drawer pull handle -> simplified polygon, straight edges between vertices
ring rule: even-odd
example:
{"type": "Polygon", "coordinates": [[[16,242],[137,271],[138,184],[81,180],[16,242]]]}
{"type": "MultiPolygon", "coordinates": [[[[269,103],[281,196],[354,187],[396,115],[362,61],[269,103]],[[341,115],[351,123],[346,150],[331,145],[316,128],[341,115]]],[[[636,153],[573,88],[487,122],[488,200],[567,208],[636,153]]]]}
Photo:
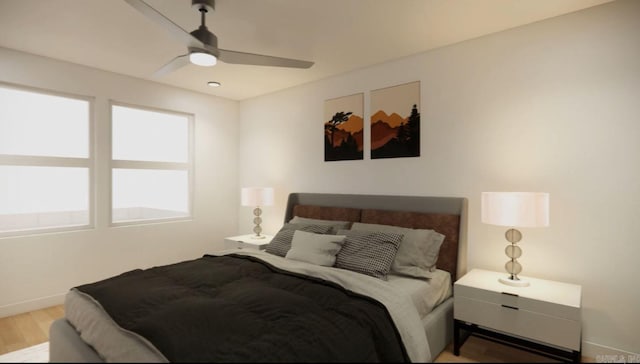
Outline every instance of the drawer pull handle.
{"type": "Polygon", "coordinates": [[[517,307],[515,307],[507,305],[502,304],[501,306],[507,308],[515,310],[519,310],[519,308],[517,307]]]}
{"type": "Polygon", "coordinates": [[[518,295],[516,294],[505,292],[501,292],[501,294],[507,295],[515,297],[518,297],[518,295]]]}

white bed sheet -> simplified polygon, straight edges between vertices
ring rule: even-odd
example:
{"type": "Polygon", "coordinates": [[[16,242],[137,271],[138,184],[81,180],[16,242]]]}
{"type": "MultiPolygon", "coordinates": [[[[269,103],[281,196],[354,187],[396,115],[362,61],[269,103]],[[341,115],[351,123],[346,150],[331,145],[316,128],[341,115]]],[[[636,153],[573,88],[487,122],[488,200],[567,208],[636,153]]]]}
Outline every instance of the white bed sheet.
{"type": "Polygon", "coordinates": [[[407,293],[411,298],[418,312],[421,319],[431,312],[434,308],[451,296],[453,292],[450,273],[442,270],[435,270],[432,278],[428,280],[412,278],[393,274],[388,275],[388,283],[394,287],[407,293]]]}

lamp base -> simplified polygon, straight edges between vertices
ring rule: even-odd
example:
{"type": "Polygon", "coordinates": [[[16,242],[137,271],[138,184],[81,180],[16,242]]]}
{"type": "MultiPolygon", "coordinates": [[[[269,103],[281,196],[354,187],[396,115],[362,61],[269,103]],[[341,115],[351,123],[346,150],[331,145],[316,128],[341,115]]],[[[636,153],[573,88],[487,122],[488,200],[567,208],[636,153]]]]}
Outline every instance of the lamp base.
{"type": "Polygon", "coordinates": [[[499,282],[506,285],[518,287],[526,287],[530,285],[530,282],[524,279],[517,279],[517,280],[509,278],[499,278],[499,282]]]}
{"type": "Polygon", "coordinates": [[[265,235],[255,235],[255,234],[251,236],[251,239],[264,239],[265,237],[265,235]]]}

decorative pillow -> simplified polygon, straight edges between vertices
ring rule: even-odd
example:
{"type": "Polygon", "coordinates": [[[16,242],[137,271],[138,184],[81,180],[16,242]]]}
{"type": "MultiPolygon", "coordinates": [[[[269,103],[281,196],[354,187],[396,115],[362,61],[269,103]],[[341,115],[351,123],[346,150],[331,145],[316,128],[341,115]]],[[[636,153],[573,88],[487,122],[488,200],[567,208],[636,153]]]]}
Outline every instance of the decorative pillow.
{"type": "Polygon", "coordinates": [[[328,234],[331,230],[331,226],[325,225],[318,225],[300,224],[286,223],[265,248],[266,252],[284,257],[285,257],[290,248],[293,237],[295,231],[298,230],[322,234],[328,234]]]}
{"type": "Polygon", "coordinates": [[[358,223],[354,223],[351,229],[357,231],[366,231],[389,232],[403,234],[403,238],[400,244],[396,255],[391,267],[391,272],[413,277],[418,278],[432,278],[433,272],[436,268],[436,264],[439,254],[440,248],[444,240],[445,236],[433,230],[427,229],[414,229],[387,225],[358,223]]]}
{"type": "Polygon", "coordinates": [[[347,229],[351,226],[351,222],[347,221],[324,220],[320,219],[307,218],[295,216],[288,223],[299,223],[319,225],[330,225],[332,228],[332,233],[335,234],[338,230],[343,229],[347,229]]]}
{"type": "Polygon", "coordinates": [[[336,256],[336,260],[335,267],[350,270],[368,275],[385,280],[396,254],[403,235],[394,233],[388,233],[346,230],[339,230],[337,235],[346,235],[343,246],[336,256]]]}
{"type": "Polygon", "coordinates": [[[345,235],[325,235],[296,230],[294,233],[290,249],[287,253],[285,257],[290,259],[302,261],[313,264],[324,266],[333,266],[336,259],[336,255],[342,247],[345,239],[345,235]]]}

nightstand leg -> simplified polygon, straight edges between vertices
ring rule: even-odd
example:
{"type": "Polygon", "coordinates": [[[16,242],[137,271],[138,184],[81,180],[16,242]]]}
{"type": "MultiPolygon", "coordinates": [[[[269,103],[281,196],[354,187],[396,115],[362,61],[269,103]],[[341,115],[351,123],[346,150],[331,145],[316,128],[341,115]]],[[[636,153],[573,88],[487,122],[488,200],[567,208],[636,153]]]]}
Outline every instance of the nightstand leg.
{"type": "Polygon", "coordinates": [[[581,351],[573,351],[573,362],[576,363],[580,363],[581,361],[581,351]]]}
{"type": "Polygon", "coordinates": [[[459,356],[460,352],[460,327],[458,321],[459,320],[454,320],[454,336],[453,341],[454,339],[454,345],[453,352],[455,356],[459,356]]]}

